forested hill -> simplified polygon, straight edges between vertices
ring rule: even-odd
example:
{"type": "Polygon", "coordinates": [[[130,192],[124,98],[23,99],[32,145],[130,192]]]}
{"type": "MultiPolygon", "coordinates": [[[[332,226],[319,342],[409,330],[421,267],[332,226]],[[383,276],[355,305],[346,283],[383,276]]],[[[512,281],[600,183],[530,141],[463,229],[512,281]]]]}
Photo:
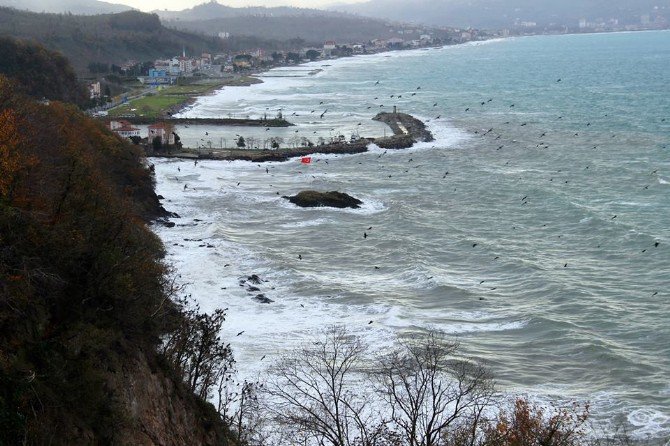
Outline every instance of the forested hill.
{"type": "Polygon", "coordinates": [[[203,52],[216,52],[221,50],[222,41],[218,38],[201,36],[164,27],[157,16],[134,11],[94,16],[80,16],[61,14],[44,14],[21,11],[10,8],[0,8],[0,36],[35,40],[50,49],[59,51],[70,60],[77,72],[85,73],[90,62],[94,62],[122,64],[130,59],[144,61],[181,54],[184,47],[189,54],[199,54],[203,52]]]}
{"type": "Polygon", "coordinates": [[[58,53],[49,51],[43,47],[32,42],[23,42],[5,37],[0,37],[0,58],[3,62],[0,66],[0,73],[13,80],[20,89],[27,94],[37,99],[57,100],[76,104],[83,105],[88,98],[83,87],[77,80],[75,73],[64,56],[58,53]]]}
{"type": "Polygon", "coordinates": [[[111,13],[115,13],[130,10],[130,7],[123,5],[94,0],[60,0],[56,1],[52,0],[0,0],[0,6],[12,7],[17,9],[37,12],[83,14],[88,15],[111,13]]]}
{"type": "Polygon", "coordinates": [[[393,27],[382,20],[351,16],[334,18],[325,15],[321,16],[290,16],[251,15],[249,16],[221,18],[201,21],[179,21],[165,22],[167,26],[202,33],[216,34],[220,32],[227,32],[234,36],[245,35],[252,35],[263,39],[283,41],[291,39],[300,39],[309,44],[321,47],[326,40],[334,40],[340,43],[366,42],[376,38],[398,37],[392,32],[393,27]]]}
{"type": "Polygon", "coordinates": [[[213,0],[212,1],[195,6],[191,8],[179,11],[158,10],[154,11],[162,20],[171,21],[196,21],[223,18],[245,17],[252,16],[270,16],[274,17],[291,16],[297,16],[308,17],[312,16],[323,17],[331,17],[335,18],[347,15],[339,12],[315,9],[291,7],[287,6],[271,7],[254,6],[237,8],[223,5],[213,0]]]}
{"type": "Polygon", "coordinates": [[[84,115],[74,106],[55,101],[43,103],[17,92],[17,86],[0,74],[0,445],[59,445],[108,444],[179,445],[185,444],[228,445],[229,433],[213,407],[193,395],[195,380],[187,386],[183,368],[167,355],[157,351],[162,339],[194,325],[171,299],[170,277],[162,259],[164,247],[145,222],[164,213],[153,188],[153,175],[140,150],[104,128],[103,124],[84,115]]]}
{"type": "Polygon", "coordinates": [[[243,36],[252,36],[263,39],[278,41],[300,40],[315,46],[321,46],[327,40],[334,40],[340,43],[365,42],[377,38],[398,37],[391,29],[395,27],[384,20],[331,11],[304,8],[286,7],[254,7],[234,8],[212,1],[181,11],[156,11],[165,25],[172,28],[182,29],[205,34],[216,35],[223,32],[236,37],[243,36]]]}

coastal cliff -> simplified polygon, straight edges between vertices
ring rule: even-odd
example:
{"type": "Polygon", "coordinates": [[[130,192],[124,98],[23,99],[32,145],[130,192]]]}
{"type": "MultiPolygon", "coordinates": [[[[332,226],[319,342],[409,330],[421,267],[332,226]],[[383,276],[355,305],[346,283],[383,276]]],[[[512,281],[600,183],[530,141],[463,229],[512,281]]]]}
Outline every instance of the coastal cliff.
{"type": "Polygon", "coordinates": [[[183,372],[157,351],[163,337],[187,322],[171,300],[172,293],[162,243],[148,228],[148,221],[166,215],[155,194],[153,172],[140,150],[107,131],[102,124],[83,115],[75,106],[59,102],[39,102],[19,93],[16,85],[0,75],[0,444],[48,444],[231,445],[227,428],[212,405],[195,396],[184,383],[183,372]]]}

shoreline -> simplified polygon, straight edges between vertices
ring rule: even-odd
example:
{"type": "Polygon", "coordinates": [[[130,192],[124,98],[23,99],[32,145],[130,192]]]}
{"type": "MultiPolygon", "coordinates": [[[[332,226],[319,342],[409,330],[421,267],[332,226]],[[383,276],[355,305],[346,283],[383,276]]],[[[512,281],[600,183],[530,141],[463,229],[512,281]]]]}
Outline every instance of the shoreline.
{"type": "Polygon", "coordinates": [[[197,102],[198,98],[213,95],[227,86],[248,86],[263,83],[261,79],[254,77],[255,73],[249,74],[237,75],[227,78],[210,78],[184,85],[172,85],[159,89],[144,91],[140,96],[136,97],[125,103],[116,106],[107,110],[108,115],[98,117],[105,120],[114,119],[123,119],[137,123],[154,122],[158,120],[171,119],[173,115],[180,113],[197,102]],[[169,100],[174,97],[179,100],[169,100]]]}
{"type": "MultiPolygon", "coordinates": [[[[546,36],[582,36],[601,34],[638,33],[660,31],[670,32],[670,29],[649,29],[647,30],[626,30],[604,31],[530,34],[525,34],[505,36],[491,36],[487,38],[450,44],[443,44],[436,46],[425,46],[416,48],[388,49],[368,53],[302,62],[297,64],[282,64],[268,68],[251,70],[245,73],[237,75],[231,78],[208,78],[212,81],[217,81],[207,91],[190,93],[185,100],[177,104],[172,104],[159,110],[155,117],[136,116],[130,119],[146,120],[169,119],[174,115],[185,112],[188,108],[196,103],[199,98],[212,95],[226,87],[246,87],[265,82],[258,77],[277,69],[292,67],[304,67],[309,68],[310,64],[335,62],[342,60],[393,53],[409,53],[434,49],[442,50],[446,48],[490,42],[504,41],[519,38],[546,36]]],[[[119,105],[108,110],[111,111],[129,105],[134,101],[142,100],[148,96],[146,94],[125,104],[119,105]]],[[[324,70],[316,66],[309,74],[314,75],[324,70]]],[[[104,116],[103,119],[118,118],[129,119],[129,116],[104,116]]],[[[231,125],[245,125],[232,123],[231,125]]]]}
{"type": "MultiPolygon", "coordinates": [[[[128,114],[117,114],[104,116],[103,119],[114,119],[118,118],[127,120],[132,123],[142,124],[158,120],[191,119],[195,118],[173,118],[174,115],[183,113],[197,102],[199,98],[213,95],[227,87],[247,87],[265,82],[259,77],[274,70],[291,67],[300,67],[311,68],[309,64],[328,64],[332,62],[399,52],[406,53],[464,45],[471,43],[500,40],[495,37],[490,39],[476,40],[454,44],[403,49],[393,49],[368,53],[302,62],[297,64],[282,64],[268,68],[256,69],[235,76],[231,78],[210,78],[209,81],[215,81],[212,86],[204,91],[184,94],[187,98],[181,102],[158,108],[151,116],[128,116],[128,114]]],[[[145,95],[108,110],[110,111],[125,108],[131,109],[132,104],[147,98],[150,94],[145,95]]],[[[313,76],[323,71],[323,67],[314,67],[308,75],[313,76]]],[[[225,122],[226,125],[245,125],[225,122]]],[[[170,96],[171,92],[167,91],[165,96],[170,96]]],[[[167,88],[168,89],[179,86],[174,85],[167,88]]]]}
{"type": "MultiPolygon", "coordinates": [[[[237,326],[233,326],[235,327],[229,329],[230,332],[234,334],[237,331],[247,328],[242,324],[246,324],[248,323],[248,319],[245,319],[238,323],[243,325],[239,330],[237,326]]],[[[233,182],[238,180],[233,176],[231,176],[233,175],[225,177],[227,182],[223,184],[227,184],[230,183],[230,189],[232,190],[235,184],[235,182],[233,182]]],[[[292,171],[296,171],[299,170],[299,166],[291,165],[286,165],[285,168],[286,172],[289,172],[289,168],[293,169],[292,170],[292,171]]],[[[249,358],[257,360],[261,355],[259,354],[254,358],[253,358],[247,353],[246,352],[247,356],[242,356],[243,359],[248,361],[250,359],[249,358]]],[[[231,170],[236,169],[245,169],[247,168],[246,164],[248,163],[239,163],[241,164],[245,164],[245,166],[243,167],[235,166],[234,168],[231,164],[230,168],[231,170]]],[[[265,270],[261,268],[264,268],[262,267],[257,268],[259,269],[255,269],[248,271],[251,272],[256,272],[260,271],[265,272],[265,270]]],[[[243,189],[242,189],[240,193],[242,193],[242,192],[246,194],[250,193],[249,190],[243,189]]],[[[225,170],[228,169],[224,163],[217,167],[225,167],[225,169],[221,169],[221,170],[225,170]]],[[[300,308],[296,308],[295,311],[298,312],[303,311],[301,306],[300,308]]],[[[503,336],[505,335],[505,331],[502,330],[507,330],[507,328],[503,328],[505,329],[501,329],[501,332],[503,333],[502,337],[503,336]]],[[[181,239],[177,238],[175,238],[175,242],[181,242],[181,239]]],[[[452,181],[453,176],[451,176],[447,178],[449,178],[449,181],[452,181]]],[[[319,168],[325,168],[325,166],[321,165],[320,164],[319,168]]],[[[298,160],[295,160],[294,163],[297,164],[298,164],[298,160]]],[[[332,214],[334,215],[338,215],[340,214],[335,214],[332,212],[328,215],[332,214]]],[[[307,300],[303,300],[304,303],[307,304],[307,300]]],[[[519,328],[513,328],[513,330],[519,330],[519,328]]],[[[184,170],[184,166],[182,165],[181,167],[183,171],[184,170]]],[[[231,323],[236,323],[232,321],[233,318],[231,317],[231,323]]],[[[253,333],[247,333],[247,337],[248,336],[253,333]]],[[[201,218],[203,218],[198,215],[195,217],[201,218]]],[[[249,207],[252,207],[256,205],[254,205],[249,205],[249,207]]],[[[242,344],[242,347],[246,346],[246,344],[242,344]]],[[[242,187],[246,186],[245,185],[245,183],[243,183],[242,187]]],[[[375,327],[377,326],[376,322],[375,325],[372,326],[375,327]]],[[[241,347],[237,350],[240,351],[241,351],[241,347]]],[[[174,165],[173,167],[172,165],[172,169],[175,169],[174,165]]],[[[234,284],[233,282],[233,286],[236,286],[235,282],[234,284]]],[[[494,336],[498,336],[496,333],[495,335],[491,335],[494,336]]],[[[333,163],[333,161],[331,161],[331,166],[333,163]]],[[[235,170],[233,171],[237,173],[237,170],[235,170]]],[[[478,247],[480,248],[483,246],[481,245],[478,247]]],[[[273,315],[272,315],[271,317],[277,317],[273,315]]],[[[373,156],[370,156],[370,158],[373,158],[373,156]]],[[[193,163],[194,162],[189,163],[192,165],[193,163]]],[[[272,170],[272,166],[268,166],[271,168],[272,170]]],[[[274,185],[274,181],[270,181],[273,183],[274,185]]],[[[523,189],[517,189],[520,191],[523,189]]],[[[234,229],[234,225],[230,225],[233,227],[234,229]]],[[[253,236],[248,237],[251,238],[253,238],[253,236]]],[[[224,271],[225,271],[227,272],[228,271],[224,269],[224,271]]],[[[449,168],[451,171],[451,166],[449,168]]],[[[522,207],[525,208],[526,208],[526,206],[522,207]]],[[[219,262],[222,263],[223,263],[223,261],[219,262]]],[[[252,152],[256,152],[258,151],[254,151],[252,152]]],[[[416,159],[417,159],[416,155],[415,158],[416,159]]],[[[353,162],[350,164],[354,164],[353,162]]],[[[502,161],[501,163],[501,167],[502,165],[502,161]]],[[[191,197],[187,195],[189,198],[191,197]]],[[[519,197],[522,195],[518,195],[519,197]]],[[[310,215],[308,214],[306,213],[306,215],[310,215]]],[[[317,230],[319,229],[317,226],[317,230]]],[[[377,229],[375,226],[375,230],[377,229]]],[[[176,248],[174,249],[178,249],[180,248],[176,248]]],[[[231,273],[231,275],[235,275],[233,274],[231,273]]],[[[498,293],[494,293],[492,294],[496,294],[498,293]]],[[[317,296],[315,297],[319,297],[321,296],[317,296]]],[[[255,340],[252,342],[256,342],[255,340]]],[[[263,169],[265,166],[264,164],[263,169]]],[[[623,399],[623,397],[622,396],[622,401],[623,399]]],[[[330,167],[333,168],[333,166],[330,167]]],[[[261,170],[258,171],[261,172],[261,170]]],[[[260,181],[259,184],[261,184],[260,181]]],[[[186,193],[187,192],[183,193],[186,194],[186,193]]],[[[304,231],[307,232],[307,230],[304,231]]],[[[299,296],[302,297],[302,295],[299,296]]],[[[294,306],[297,307],[297,305],[294,306]]],[[[308,305],[307,305],[308,307],[310,306],[308,305]]],[[[509,381],[510,380],[506,381],[509,382],[509,381]]],[[[529,392],[531,391],[529,390],[528,390],[529,392]]],[[[628,401],[626,400],[624,400],[624,401],[628,401]]],[[[506,160],[501,160],[504,161],[506,160]]],[[[180,163],[175,163],[178,164],[180,163]]],[[[254,166],[249,166],[252,167],[254,166]]],[[[510,174],[505,174],[508,175],[510,174]]],[[[459,191],[461,190],[460,188],[459,191]]],[[[367,228],[367,223],[366,226],[367,228]]],[[[247,271],[242,271],[245,272],[247,271]]]]}

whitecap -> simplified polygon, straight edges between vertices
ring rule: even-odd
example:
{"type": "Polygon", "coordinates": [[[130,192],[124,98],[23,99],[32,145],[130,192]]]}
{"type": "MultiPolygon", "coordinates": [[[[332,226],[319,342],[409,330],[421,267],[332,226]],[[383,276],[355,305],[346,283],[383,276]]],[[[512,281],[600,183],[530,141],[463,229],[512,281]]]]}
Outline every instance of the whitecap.
{"type": "Polygon", "coordinates": [[[631,434],[638,439],[644,439],[648,437],[656,438],[670,435],[670,416],[652,407],[645,407],[634,410],[628,414],[627,419],[630,424],[635,427],[631,434]]]}

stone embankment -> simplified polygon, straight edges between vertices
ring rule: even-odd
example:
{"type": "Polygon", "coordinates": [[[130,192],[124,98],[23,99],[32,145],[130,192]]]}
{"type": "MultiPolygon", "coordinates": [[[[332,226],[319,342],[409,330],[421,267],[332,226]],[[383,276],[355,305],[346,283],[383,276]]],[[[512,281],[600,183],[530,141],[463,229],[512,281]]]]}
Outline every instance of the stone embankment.
{"type": "Polygon", "coordinates": [[[383,112],[375,116],[373,120],[385,123],[390,127],[394,134],[393,136],[384,138],[378,138],[374,141],[377,146],[388,149],[395,149],[408,148],[417,142],[429,142],[434,141],[433,135],[426,128],[425,124],[421,121],[410,115],[402,113],[389,113],[383,112]]]}
{"type": "MultiPolygon", "coordinates": [[[[289,127],[295,125],[284,119],[251,119],[229,118],[186,118],[165,117],[158,121],[176,124],[189,125],[221,125],[240,126],[263,127],[289,127]]],[[[157,120],[154,118],[132,116],[130,117],[123,117],[122,119],[133,124],[154,124],[157,120]]]]}
{"type": "Polygon", "coordinates": [[[393,132],[393,136],[378,138],[363,138],[357,141],[349,143],[337,142],[318,146],[265,150],[231,149],[212,150],[205,152],[194,149],[186,149],[173,153],[150,153],[151,156],[166,157],[177,157],[193,159],[237,160],[243,160],[255,162],[286,161],[292,158],[309,156],[315,154],[354,154],[367,152],[370,142],[384,149],[405,149],[411,147],[418,142],[429,142],[434,140],[433,136],[422,121],[410,115],[402,113],[380,113],[372,119],[387,124],[393,132]]]}

